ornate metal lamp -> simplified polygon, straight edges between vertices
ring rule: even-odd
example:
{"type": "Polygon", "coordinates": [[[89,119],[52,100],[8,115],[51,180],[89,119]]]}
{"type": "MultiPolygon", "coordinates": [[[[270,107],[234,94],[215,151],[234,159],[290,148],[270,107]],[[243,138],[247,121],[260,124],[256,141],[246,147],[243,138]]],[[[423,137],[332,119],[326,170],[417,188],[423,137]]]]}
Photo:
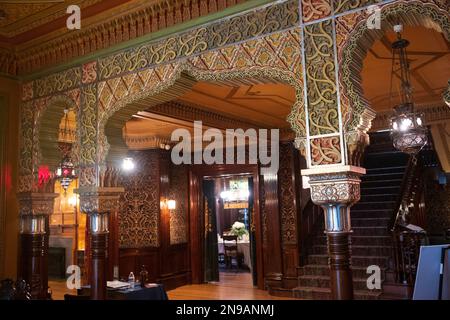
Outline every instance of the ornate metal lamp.
{"type": "Polygon", "coordinates": [[[394,115],[391,119],[393,146],[398,150],[410,154],[416,154],[428,143],[427,129],[423,121],[423,114],[414,112],[414,104],[412,100],[412,89],[410,81],[410,76],[409,65],[406,48],[409,46],[409,41],[402,38],[401,33],[402,29],[402,25],[395,25],[394,30],[397,34],[397,39],[392,45],[393,56],[392,59],[391,88],[390,96],[392,99],[392,85],[395,74],[399,71],[400,77],[400,96],[401,100],[400,104],[394,107],[394,115]]]}
{"type": "Polygon", "coordinates": [[[67,192],[68,187],[73,180],[77,178],[74,166],[71,159],[70,155],[72,143],[71,142],[71,132],[69,127],[69,123],[68,114],[69,110],[65,108],[64,113],[64,126],[60,130],[60,142],[59,146],[63,157],[61,162],[56,170],[56,177],[58,178],[65,193],[67,192]]]}

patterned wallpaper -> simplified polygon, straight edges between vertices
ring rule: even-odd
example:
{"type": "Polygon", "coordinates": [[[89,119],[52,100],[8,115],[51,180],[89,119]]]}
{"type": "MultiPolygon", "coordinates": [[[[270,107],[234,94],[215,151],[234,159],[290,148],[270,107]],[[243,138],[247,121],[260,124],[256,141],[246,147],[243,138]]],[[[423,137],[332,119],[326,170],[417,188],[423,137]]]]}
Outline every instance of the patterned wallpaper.
{"type": "Polygon", "coordinates": [[[125,191],[120,202],[119,225],[119,244],[120,248],[132,248],[155,247],[159,246],[159,219],[160,207],[159,184],[159,150],[146,150],[135,153],[133,156],[135,162],[136,168],[134,172],[122,175],[122,181],[125,191]]]}
{"type": "Polygon", "coordinates": [[[170,176],[169,199],[172,199],[176,201],[176,210],[171,210],[170,217],[170,244],[172,245],[176,244],[187,243],[188,225],[188,174],[186,166],[180,165],[170,165],[170,176]]]}

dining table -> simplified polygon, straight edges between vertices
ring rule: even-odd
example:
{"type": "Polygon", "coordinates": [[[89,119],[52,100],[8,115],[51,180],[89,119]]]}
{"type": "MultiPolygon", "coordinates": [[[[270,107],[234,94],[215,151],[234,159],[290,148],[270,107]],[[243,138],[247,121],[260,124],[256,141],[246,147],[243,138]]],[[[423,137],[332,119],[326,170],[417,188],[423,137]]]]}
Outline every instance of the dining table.
{"type": "MultiPolygon", "coordinates": [[[[237,242],[237,246],[238,252],[242,254],[243,258],[243,265],[244,265],[252,272],[251,254],[250,253],[251,248],[249,240],[238,240],[237,242]]],[[[224,242],[228,244],[233,244],[236,242],[234,241],[227,241],[219,238],[218,243],[218,252],[219,254],[223,254],[225,253],[224,248],[224,242]]]]}
{"type": "MultiPolygon", "coordinates": [[[[150,283],[146,284],[144,288],[137,281],[133,287],[129,286],[120,288],[107,287],[107,299],[110,300],[168,300],[168,296],[162,284],[150,283]]],[[[90,286],[86,285],[77,290],[78,296],[90,296],[90,286]]]]}

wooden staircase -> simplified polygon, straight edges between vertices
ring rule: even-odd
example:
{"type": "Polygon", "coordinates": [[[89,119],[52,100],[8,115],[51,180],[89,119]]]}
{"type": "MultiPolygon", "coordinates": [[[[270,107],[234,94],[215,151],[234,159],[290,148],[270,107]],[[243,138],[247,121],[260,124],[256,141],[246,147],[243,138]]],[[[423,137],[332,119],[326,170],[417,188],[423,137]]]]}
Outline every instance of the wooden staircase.
{"type": "MultiPolygon", "coordinates": [[[[351,208],[351,219],[353,233],[351,237],[352,263],[354,290],[355,299],[381,299],[382,289],[368,290],[367,285],[367,278],[371,275],[366,273],[368,267],[372,265],[380,266],[382,283],[386,278],[386,271],[393,254],[392,241],[390,230],[394,210],[400,194],[401,185],[408,161],[408,156],[393,149],[390,138],[385,133],[371,135],[372,143],[366,153],[364,166],[367,170],[367,174],[362,177],[361,188],[361,200],[351,208]]],[[[331,297],[326,237],[323,233],[323,227],[320,227],[314,237],[304,266],[298,268],[298,286],[293,289],[293,297],[305,299],[330,299],[331,297]]]]}

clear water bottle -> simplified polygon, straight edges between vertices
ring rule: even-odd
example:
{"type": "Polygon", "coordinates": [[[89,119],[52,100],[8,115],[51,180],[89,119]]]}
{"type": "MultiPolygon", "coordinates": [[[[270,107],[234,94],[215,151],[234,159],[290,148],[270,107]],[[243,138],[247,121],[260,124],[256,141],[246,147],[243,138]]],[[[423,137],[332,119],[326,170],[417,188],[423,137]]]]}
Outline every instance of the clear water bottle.
{"type": "Polygon", "coordinates": [[[133,289],[135,284],[135,277],[133,272],[130,272],[128,279],[129,285],[130,283],[130,288],[133,289]]]}

